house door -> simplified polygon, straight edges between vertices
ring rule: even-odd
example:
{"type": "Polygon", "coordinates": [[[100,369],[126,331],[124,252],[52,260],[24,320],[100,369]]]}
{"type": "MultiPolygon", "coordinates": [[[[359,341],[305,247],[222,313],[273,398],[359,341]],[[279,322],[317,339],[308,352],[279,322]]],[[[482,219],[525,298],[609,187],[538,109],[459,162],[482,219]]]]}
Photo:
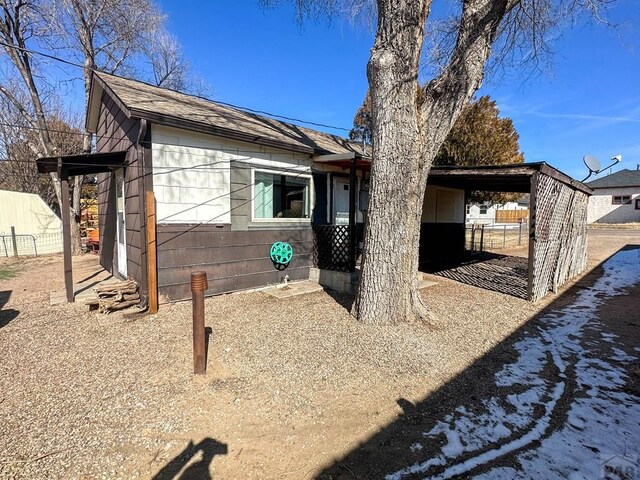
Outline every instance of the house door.
{"type": "Polygon", "coordinates": [[[348,225],[349,221],[349,178],[334,177],[333,200],[333,223],[336,225],[348,225]]]}
{"type": "Polygon", "coordinates": [[[126,227],[125,204],[125,182],[123,168],[115,171],[116,185],[116,214],[117,252],[117,267],[118,271],[123,277],[127,278],[127,263],[126,240],[126,227]]]}

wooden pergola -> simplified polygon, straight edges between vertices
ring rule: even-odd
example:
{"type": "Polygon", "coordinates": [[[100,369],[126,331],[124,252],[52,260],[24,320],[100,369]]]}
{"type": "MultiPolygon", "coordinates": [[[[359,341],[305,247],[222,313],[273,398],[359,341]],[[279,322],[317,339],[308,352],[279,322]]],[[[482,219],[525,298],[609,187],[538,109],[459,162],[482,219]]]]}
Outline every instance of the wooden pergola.
{"type": "Polygon", "coordinates": [[[116,152],[82,154],[41,158],[36,160],[38,172],[43,174],[57,173],[60,181],[61,195],[61,210],[63,233],[64,271],[66,297],[68,302],[74,302],[73,276],[72,271],[70,219],[69,186],[69,178],[78,175],[88,175],[108,172],[124,166],[126,162],[126,151],[114,151],[116,152]]]}

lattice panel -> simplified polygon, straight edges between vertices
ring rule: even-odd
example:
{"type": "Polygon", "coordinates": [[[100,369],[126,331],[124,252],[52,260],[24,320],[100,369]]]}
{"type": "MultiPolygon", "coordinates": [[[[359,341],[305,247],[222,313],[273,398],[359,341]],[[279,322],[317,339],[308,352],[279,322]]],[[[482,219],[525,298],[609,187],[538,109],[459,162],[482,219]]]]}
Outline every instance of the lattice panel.
{"type": "Polygon", "coordinates": [[[535,214],[532,220],[533,236],[532,281],[530,287],[530,300],[534,301],[544,297],[550,290],[555,291],[570,278],[583,271],[586,266],[586,217],[588,196],[582,192],[571,188],[541,173],[537,178],[535,202],[535,214]]]}
{"type": "Polygon", "coordinates": [[[314,243],[314,265],[319,268],[328,270],[350,272],[350,252],[349,229],[348,225],[313,225],[314,243]]]}

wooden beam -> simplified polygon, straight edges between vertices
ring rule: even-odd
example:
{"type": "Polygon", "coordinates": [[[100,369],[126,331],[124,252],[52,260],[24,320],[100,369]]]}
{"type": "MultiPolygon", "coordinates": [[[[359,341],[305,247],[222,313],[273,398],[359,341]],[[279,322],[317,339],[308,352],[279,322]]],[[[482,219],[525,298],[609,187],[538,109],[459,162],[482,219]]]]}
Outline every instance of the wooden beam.
{"type": "Polygon", "coordinates": [[[71,245],[70,218],[70,211],[68,173],[66,169],[62,167],[62,161],[60,158],[59,163],[59,170],[61,190],[61,209],[63,233],[64,270],[64,275],[67,302],[74,303],[74,293],[72,268],[71,245]]]}
{"type": "Polygon", "coordinates": [[[356,175],[357,161],[355,157],[351,161],[350,174],[349,197],[349,221],[350,259],[349,257],[350,265],[350,272],[354,272],[356,263],[356,249],[357,245],[356,230],[356,201],[357,177],[356,175]]]}
{"type": "Polygon", "coordinates": [[[157,253],[156,230],[156,217],[155,198],[153,190],[145,192],[146,200],[146,227],[147,249],[147,264],[148,298],[149,305],[148,314],[156,314],[158,310],[158,295],[157,272],[157,253]]]}

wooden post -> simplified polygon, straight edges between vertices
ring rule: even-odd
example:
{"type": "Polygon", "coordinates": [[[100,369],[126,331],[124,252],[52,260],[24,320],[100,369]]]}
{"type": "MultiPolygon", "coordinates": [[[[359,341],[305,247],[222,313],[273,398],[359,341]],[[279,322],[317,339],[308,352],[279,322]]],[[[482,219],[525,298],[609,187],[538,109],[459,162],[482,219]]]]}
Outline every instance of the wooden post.
{"type": "Polygon", "coordinates": [[[194,374],[204,374],[206,371],[206,338],[204,320],[204,293],[208,287],[206,272],[201,271],[191,273],[192,306],[193,326],[193,350],[194,374]]]}
{"type": "Polygon", "coordinates": [[[63,234],[64,268],[64,272],[66,295],[67,301],[70,303],[74,302],[74,294],[72,269],[71,246],[70,217],[69,191],[68,178],[68,174],[66,170],[61,167],[61,161],[59,158],[59,169],[61,192],[61,199],[62,203],[61,207],[63,234]]]}
{"type": "Polygon", "coordinates": [[[13,250],[14,256],[16,258],[18,258],[18,252],[16,235],[14,226],[11,226],[10,229],[11,233],[13,250]]]}
{"type": "Polygon", "coordinates": [[[147,253],[147,269],[148,291],[148,314],[154,314],[158,312],[158,299],[157,276],[157,254],[156,231],[156,214],[155,197],[153,191],[146,191],[146,204],[147,214],[146,221],[147,253]]]}
{"type": "Polygon", "coordinates": [[[356,198],[357,181],[356,170],[357,162],[355,156],[351,163],[350,174],[349,197],[349,232],[350,262],[349,267],[351,272],[355,272],[356,258],[357,237],[356,226],[356,198]]]}

